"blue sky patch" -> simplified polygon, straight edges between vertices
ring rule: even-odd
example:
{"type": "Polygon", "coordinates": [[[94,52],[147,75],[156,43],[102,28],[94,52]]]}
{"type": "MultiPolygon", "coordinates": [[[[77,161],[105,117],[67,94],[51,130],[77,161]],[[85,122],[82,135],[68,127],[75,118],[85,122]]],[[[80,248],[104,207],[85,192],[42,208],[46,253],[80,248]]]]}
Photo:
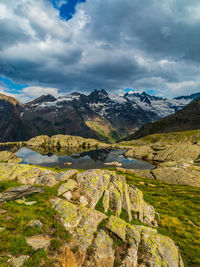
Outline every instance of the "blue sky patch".
{"type": "Polygon", "coordinates": [[[58,0],[50,0],[54,6],[54,7],[58,9],[60,13],[60,17],[63,19],[68,20],[72,18],[76,11],[76,6],[78,3],[82,3],[87,1],[85,0],[64,0],[66,1],[58,0]]]}
{"type": "Polygon", "coordinates": [[[10,80],[1,76],[0,77],[0,86],[4,87],[5,90],[9,93],[19,94],[23,88],[28,87],[28,85],[22,85],[14,83],[10,80]]]}

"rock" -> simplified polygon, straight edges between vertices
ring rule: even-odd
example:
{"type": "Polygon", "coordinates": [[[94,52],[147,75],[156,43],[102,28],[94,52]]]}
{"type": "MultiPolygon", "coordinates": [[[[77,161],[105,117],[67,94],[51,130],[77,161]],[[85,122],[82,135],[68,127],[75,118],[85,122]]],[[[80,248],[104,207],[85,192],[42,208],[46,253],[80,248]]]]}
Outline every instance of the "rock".
{"type": "Polygon", "coordinates": [[[87,206],[88,205],[88,201],[86,197],[82,196],[80,198],[80,202],[83,206],[87,206]]]}
{"type": "Polygon", "coordinates": [[[67,180],[71,178],[80,172],[77,171],[79,170],[70,170],[66,171],[60,172],[56,174],[56,179],[59,181],[63,181],[67,180]]]}
{"type": "Polygon", "coordinates": [[[85,172],[77,174],[77,179],[76,177],[77,182],[81,185],[81,194],[85,196],[88,200],[89,204],[89,207],[94,208],[99,200],[102,196],[104,192],[107,188],[111,178],[113,172],[112,172],[105,170],[89,170],[85,172]]]}
{"type": "Polygon", "coordinates": [[[23,199],[21,200],[16,200],[16,203],[21,204],[23,204],[29,206],[36,204],[36,201],[27,201],[27,202],[23,199]]]}
{"type": "Polygon", "coordinates": [[[40,229],[44,228],[43,227],[43,223],[39,220],[32,220],[31,222],[30,220],[29,226],[32,227],[38,227],[40,229]]]}
{"type": "Polygon", "coordinates": [[[37,136],[27,141],[26,144],[27,146],[31,146],[35,147],[40,146],[45,146],[49,140],[49,136],[45,135],[40,135],[42,136],[37,136]]]}
{"type": "Polygon", "coordinates": [[[108,162],[103,164],[109,166],[116,166],[118,167],[122,166],[122,163],[120,163],[116,161],[112,162],[108,162]]]}
{"type": "Polygon", "coordinates": [[[112,211],[119,217],[122,211],[122,198],[121,193],[117,187],[115,187],[115,185],[111,183],[109,186],[109,206],[111,210],[112,211]]]}
{"type": "Polygon", "coordinates": [[[109,190],[105,190],[103,198],[103,204],[104,212],[107,213],[109,209],[109,205],[110,199],[109,194],[110,194],[109,190]]]}
{"type": "Polygon", "coordinates": [[[61,219],[61,220],[63,224],[67,230],[70,230],[78,226],[79,223],[83,214],[79,213],[79,207],[67,201],[57,198],[57,199],[52,200],[53,208],[54,206],[55,210],[59,212],[61,219]]]}
{"type": "Polygon", "coordinates": [[[4,231],[6,229],[4,227],[0,227],[0,232],[4,231]]]}
{"type": "Polygon", "coordinates": [[[71,179],[68,179],[67,182],[61,185],[58,190],[58,194],[59,196],[66,192],[70,190],[73,191],[78,185],[76,181],[71,179]]]}
{"type": "Polygon", "coordinates": [[[189,168],[185,169],[180,167],[179,168],[175,167],[159,167],[152,171],[157,180],[161,180],[161,181],[175,184],[190,185],[188,186],[200,187],[200,178],[199,171],[189,168]]]}
{"type": "Polygon", "coordinates": [[[100,230],[95,238],[91,248],[93,250],[92,251],[91,255],[90,255],[86,265],[84,266],[99,267],[109,267],[114,265],[114,257],[115,251],[113,248],[113,241],[110,237],[105,231],[101,230],[100,230]]]}
{"type": "Polygon", "coordinates": [[[8,190],[3,192],[4,193],[0,193],[0,202],[3,202],[9,200],[15,200],[15,199],[35,193],[39,193],[44,192],[44,189],[32,186],[28,186],[24,185],[26,186],[22,186],[14,188],[8,190]]]}
{"type": "Polygon", "coordinates": [[[179,257],[178,249],[175,245],[173,241],[168,237],[160,235],[156,231],[146,227],[140,226],[141,234],[141,242],[139,246],[138,255],[138,259],[141,264],[141,266],[145,266],[147,265],[151,267],[158,267],[162,266],[175,267],[179,267],[180,258],[179,257]]]}
{"type": "Polygon", "coordinates": [[[124,177],[117,175],[113,172],[108,172],[97,170],[91,170],[77,175],[77,188],[75,192],[67,191],[73,195],[68,202],[57,197],[51,201],[54,209],[58,211],[62,223],[72,236],[71,242],[66,254],[67,258],[64,266],[76,266],[113,267],[115,263],[123,267],[141,267],[145,266],[156,267],[162,266],[173,267],[183,267],[183,263],[177,248],[172,240],[169,238],[158,234],[156,229],[148,227],[136,225],[132,225],[117,216],[120,216],[120,210],[128,212],[134,211],[137,219],[147,224],[154,226],[156,225],[154,208],[144,201],[142,192],[134,186],[128,186],[124,177]],[[94,209],[95,203],[102,199],[103,211],[115,210],[116,216],[112,215],[108,217],[104,214],[94,209]],[[90,208],[92,196],[95,200],[90,208]],[[77,248],[74,254],[72,252],[74,248],[77,248]],[[113,206],[119,207],[114,210],[113,206]],[[77,194],[76,201],[74,194],[77,194]],[[117,235],[119,240],[115,239],[117,235]],[[90,201],[88,205],[86,201],[90,201]]]}
{"type": "Polygon", "coordinates": [[[94,234],[97,230],[97,228],[101,221],[108,217],[105,215],[93,209],[89,209],[84,207],[80,208],[79,212],[82,216],[78,226],[74,231],[74,239],[81,251],[85,252],[87,249],[91,244],[94,237],[94,234]]]}
{"type": "Polygon", "coordinates": [[[62,266],[67,267],[78,267],[77,264],[76,259],[74,255],[68,246],[65,248],[65,257],[63,261],[62,262],[62,266]]]}
{"type": "Polygon", "coordinates": [[[14,153],[7,151],[0,151],[0,162],[8,162],[14,159],[16,160],[18,158],[14,153]]]}
{"type": "Polygon", "coordinates": [[[81,147],[86,148],[90,147],[97,146],[101,143],[100,142],[94,139],[88,139],[77,136],[65,135],[58,134],[51,137],[46,145],[46,146],[51,147],[81,147]]]}
{"type": "Polygon", "coordinates": [[[64,165],[69,166],[73,165],[72,164],[72,162],[67,162],[65,163],[64,164],[64,165]]]}
{"type": "Polygon", "coordinates": [[[125,221],[121,219],[116,217],[116,216],[111,215],[108,220],[107,225],[106,223],[106,227],[110,230],[120,238],[124,241],[125,241],[126,233],[126,223],[125,221]]]}
{"type": "Polygon", "coordinates": [[[23,266],[24,263],[27,259],[28,261],[29,256],[27,255],[23,255],[16,258],[14,256],[11,260],[12,263],[14,267],[19,267],[23,266]]]}
{"type": "Polygon", "coordinates": [[[70,201],[73,197],[72,193],[69,191],[65,193],[64,192],[63,197],[68,201],[70,201]]]}
{"type": "Polygon", "coordinates": [[[63,179],[69,177],[73,174],[73,175],[78,172],[76,171],[70,172],[66,172],[66,176],[64,176],[65,171],[64,173],[59,176],[56,172],[48,170],[46,170],[42,168],[24,164],[23,164],[4,163],[0,164],[0,180],[16,180],[21,183],[26,184],[40,184],[46,186],[53,186],[63,179]],[[60,180],[59,177],[64,177],[60,180]]]}
{"type": "Polygon", "coordinates": [[[50,244],[51,239],[49,237],[38,235],[34,235],[36,236],[27,237],[25,238],[28,245],[30,245],[34,250],[43,249],[47,249],[50,244]]]}
{"type": "Polygon", "coordinates": [[[129,186],[129,193],[131,205],[131,210],[134,211],[135,215],[135,219],[137,219],[151,226],[157,226],[157,223],[155,219],[155,211],[153,207],[154,206],[149,205],[145,202],[143,198],[143,194],[140,190],[133,186],[129,186]]]}

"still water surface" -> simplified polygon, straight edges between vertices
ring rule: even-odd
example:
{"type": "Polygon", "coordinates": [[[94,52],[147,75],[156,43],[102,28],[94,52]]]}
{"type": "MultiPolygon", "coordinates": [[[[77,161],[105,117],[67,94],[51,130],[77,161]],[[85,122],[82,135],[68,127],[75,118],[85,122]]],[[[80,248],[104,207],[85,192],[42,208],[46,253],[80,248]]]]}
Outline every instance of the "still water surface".
{"type": "Polygon", "coordinates": [[[18,150],[16,154],[17,154],[19,158],[22,158],[22,163],[27,164],[34,164],[49,167],[71,168],[88,169],[102,168],[109,167],[104,164],[105,163],[116,161],[122,164],[122,167],[129,169],[153,169],[155,166],[147,162],[125,157],[124,154],[126,150],[118,149],[112,150],[114,149],[99,149],[87,151],[78,151],[60,150],[62,151],[39,150],[35,151],[27,147],[23,147],[18,150]],[[66,166],[65,163],[70,162],[73,164],[70,166],[66,166]]]}

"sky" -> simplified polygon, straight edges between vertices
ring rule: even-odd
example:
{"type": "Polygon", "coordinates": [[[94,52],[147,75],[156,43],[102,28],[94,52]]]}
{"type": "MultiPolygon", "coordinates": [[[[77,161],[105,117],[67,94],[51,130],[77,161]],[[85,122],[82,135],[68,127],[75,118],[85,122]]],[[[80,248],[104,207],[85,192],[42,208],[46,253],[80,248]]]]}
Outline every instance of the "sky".
{"type": "Polygon", "coordinates": [[[95,89],[105,89],[111,93],[121,94],[131,89],[137,92],[145,91],[154,94],[170,98],[177,96],[200,92],[200,0],[194,0],[51,0],[0,0],[0,92],[12,95],[23,102],[29,101],[43,94],[64,95],[74,91],[79,91],[83,93],[88,93],[95,89]]]}

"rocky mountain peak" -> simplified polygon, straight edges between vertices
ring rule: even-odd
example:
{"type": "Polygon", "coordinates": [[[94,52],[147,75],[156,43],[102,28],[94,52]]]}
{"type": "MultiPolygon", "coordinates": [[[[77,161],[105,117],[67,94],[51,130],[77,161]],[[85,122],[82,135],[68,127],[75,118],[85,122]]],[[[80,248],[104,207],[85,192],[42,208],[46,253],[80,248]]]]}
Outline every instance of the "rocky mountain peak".
{"type": "Polygon", "coordinates": [[[24,105],[13,97],[5,95],[0,93],[0,100],[4,100],[7,101],[13,105],[16,106],[17,105],[22,106],[24,105]]]}
{"type": "Polygon", "coordinates": [[[56,98],[50,94],[46,95],[43,95],[28,103],[27,104],[27,105],[38,104],[46,102],[55,102],[56,100],[56,98]]]}

